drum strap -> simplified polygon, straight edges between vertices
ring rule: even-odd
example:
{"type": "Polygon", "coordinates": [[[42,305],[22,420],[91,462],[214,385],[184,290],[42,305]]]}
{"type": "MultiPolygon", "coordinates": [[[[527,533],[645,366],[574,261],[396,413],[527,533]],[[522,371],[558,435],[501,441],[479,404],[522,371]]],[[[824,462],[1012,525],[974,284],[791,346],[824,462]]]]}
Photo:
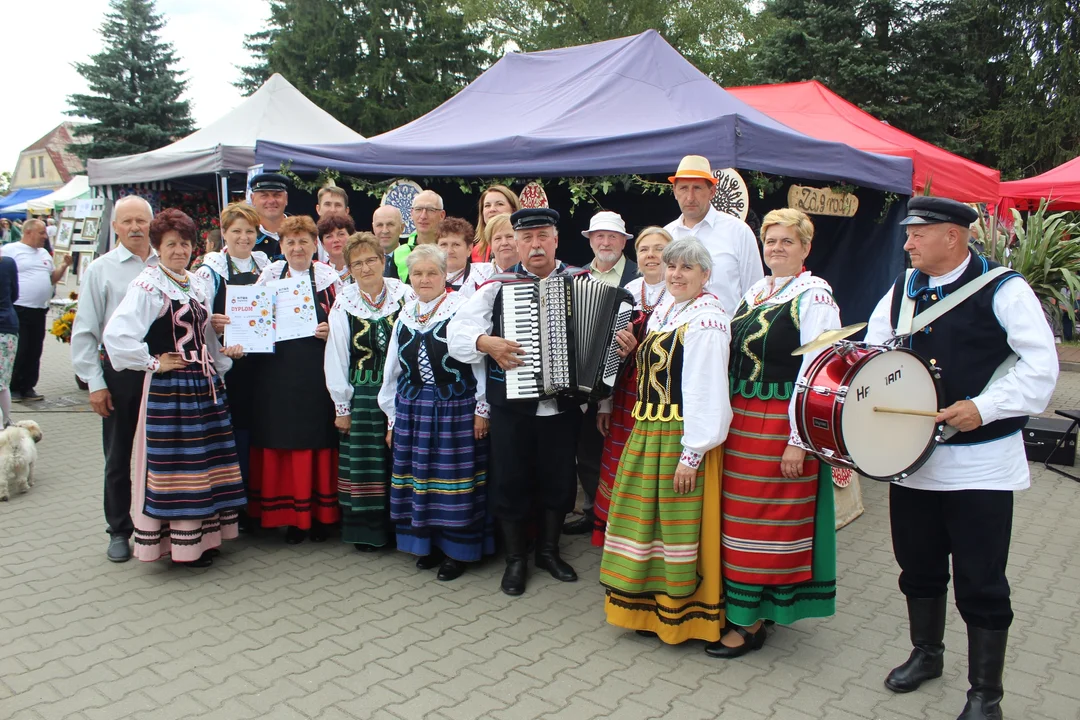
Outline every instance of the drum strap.
{"type": "MultiPolygon", "coordinates": [[[[1011,271],[1008,267],[999,266],[973,279],[943,299],[917,315],[914,315],[915,301],[905,292],[900,308],[895,336],[905,337],[921,330],[946,314],[996,279],[1011,271]]],[[[909,269],[906,274],[905,288],[909,285],[914,269],[909,269]]]]}

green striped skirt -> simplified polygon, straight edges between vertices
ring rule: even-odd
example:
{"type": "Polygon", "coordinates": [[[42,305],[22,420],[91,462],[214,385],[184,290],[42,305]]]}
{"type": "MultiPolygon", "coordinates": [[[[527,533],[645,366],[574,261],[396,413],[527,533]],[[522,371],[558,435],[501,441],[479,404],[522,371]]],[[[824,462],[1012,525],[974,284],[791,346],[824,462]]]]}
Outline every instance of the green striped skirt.
{"type": "Polygon", "coordinates": [[[377,402],[380,386],[376,384],[356,384],[354,388],[351,411],[351,425],[349,434],[341,434],[339,456],[338,499],[342,509],[342,540],[347,543],[381,547],[387,544],[391,535],[389,520],[389,487],[391,468],[390,452],[386,444],[387,421],[377,402]]]}

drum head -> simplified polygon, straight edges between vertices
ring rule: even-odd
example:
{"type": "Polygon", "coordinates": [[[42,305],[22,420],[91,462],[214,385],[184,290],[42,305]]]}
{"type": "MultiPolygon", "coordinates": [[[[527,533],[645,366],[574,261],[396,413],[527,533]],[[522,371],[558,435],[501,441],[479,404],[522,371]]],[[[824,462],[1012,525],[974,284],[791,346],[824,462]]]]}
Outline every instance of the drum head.
{"type": "Polygon", "coordinates": [[[938,396],[936,383],[925,363],[913,353],[900,349],[875,354],[859,365],[850,377],[848,389],[841,416],[842,437],[848,455],[862,474],[879,479],[888,479],[921,465],[934,443],[936,424],[933,418],[874,412],[874,406],[931,411],[938,411],[938,396]]]}

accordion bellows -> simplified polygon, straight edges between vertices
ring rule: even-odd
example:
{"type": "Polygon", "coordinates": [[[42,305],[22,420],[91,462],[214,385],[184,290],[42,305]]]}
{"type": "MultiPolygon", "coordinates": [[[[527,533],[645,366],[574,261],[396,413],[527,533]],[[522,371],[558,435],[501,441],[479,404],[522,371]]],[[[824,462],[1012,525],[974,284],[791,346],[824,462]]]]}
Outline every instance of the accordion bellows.
{"type": "Polygon", "coordinates": [[[522,366],[506,372],[507,400],[539,400],[559,396],[578,396],[585,400],[598,400],[612,395],[621,364],[615,334],[629,325],[634,307],[632,295],[624,289],[605,285],[586,276],[555,275],[541,280],[506,283],[502,289],[503,334],[505,338],[520,343],[526,352],[522,366]]]}

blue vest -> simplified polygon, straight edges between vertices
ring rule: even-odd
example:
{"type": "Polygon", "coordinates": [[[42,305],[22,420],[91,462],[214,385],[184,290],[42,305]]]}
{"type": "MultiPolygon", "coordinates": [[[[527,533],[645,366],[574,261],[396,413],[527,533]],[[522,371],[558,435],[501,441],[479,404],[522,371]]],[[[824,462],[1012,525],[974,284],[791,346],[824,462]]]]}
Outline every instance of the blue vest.
{"type": "MultiPolygon", "coordinates": [[[[1003,283],[1022,276],[1015,272],[1009,272],[982,288],[972,296],[922,330],[913,334],[903,344],[940,368],[943,408],[961,400],[973,398],[981,393],[998,367],[1011,353],[1006,334],[993,312],[994,295],[1003,283]]],[[[914,299],[916,315],[957,290],[971,280],[995,268],[996,264],[972,252],[968,266],[957,280],[942,287],[928,287],[928,276],[916,269],[907,282],[902,274],[894,285],[890,318],[894,329],[898,321],[900,306],[904,294],[914,299]]],[[[1012,434],[1025,427],[1027,416],[1003,419],[983,425],[973,431],[956,433],[944,444],[969,445],[992,441],[1012,434]]]]}

